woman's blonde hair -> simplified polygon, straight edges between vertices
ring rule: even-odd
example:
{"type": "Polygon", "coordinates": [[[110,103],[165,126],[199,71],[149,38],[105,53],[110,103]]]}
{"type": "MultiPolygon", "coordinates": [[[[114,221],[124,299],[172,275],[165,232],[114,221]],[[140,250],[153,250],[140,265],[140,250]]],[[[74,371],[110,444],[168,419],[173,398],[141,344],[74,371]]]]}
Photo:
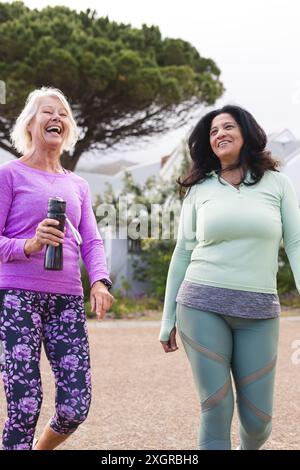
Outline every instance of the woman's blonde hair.
{"type": "Polygon", "coordinates": [[[26,101],[24,108],[18,117],[11,133],[11,139],[14,146],[20,154],[25,154],[32,148],[32,142],[31,135],[27,128],[28,125],[37,112],[40,100],[46,96],[56,97],[61,101],[67,112],[70,120],[70,126],[69,131],[64,140],[61,151],[69,151],[73,149],[78,139],[79,134],[79,130],[73,116],[71,108],[65,96],[59,89],[50,87],[42,87],[35,90],[30,93],[26,101]]]}

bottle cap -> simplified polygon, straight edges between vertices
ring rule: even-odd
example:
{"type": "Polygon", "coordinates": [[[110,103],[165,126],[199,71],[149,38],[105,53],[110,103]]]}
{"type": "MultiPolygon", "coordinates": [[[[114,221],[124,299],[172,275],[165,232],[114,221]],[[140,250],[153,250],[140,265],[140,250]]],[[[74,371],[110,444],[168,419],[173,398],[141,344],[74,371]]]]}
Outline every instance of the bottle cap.
{"type": "Polygon", "coordinates": [[[66,201],[59,197],[54,197],[56,198],[50,198],[48,201],[48,211],[51,212],[65,213],[66,207],[66,201]]]}

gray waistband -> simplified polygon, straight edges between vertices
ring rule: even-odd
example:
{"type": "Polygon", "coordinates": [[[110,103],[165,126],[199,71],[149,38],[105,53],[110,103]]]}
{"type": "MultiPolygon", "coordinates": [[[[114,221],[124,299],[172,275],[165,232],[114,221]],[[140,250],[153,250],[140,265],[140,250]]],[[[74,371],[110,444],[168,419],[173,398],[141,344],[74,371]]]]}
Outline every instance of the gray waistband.
{"type": "Polygon", "coordinates": [[[251,318],[273,318],[279,316],[281,310],[278,295],[274,294],[244,291],[208,286],[183,280],[177,295],[176,301],[181,304],[185,305],[189,307],[222,314],[240,317],[251,318]]]}

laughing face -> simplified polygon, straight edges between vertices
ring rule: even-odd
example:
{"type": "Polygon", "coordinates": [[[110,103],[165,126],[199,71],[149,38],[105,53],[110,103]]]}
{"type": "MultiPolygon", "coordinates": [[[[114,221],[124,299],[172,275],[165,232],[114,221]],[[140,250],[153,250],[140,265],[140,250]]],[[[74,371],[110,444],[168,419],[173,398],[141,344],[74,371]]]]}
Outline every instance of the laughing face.
{"type": "Polygon", "coordinates": [[[41,146],[45,148],[46,147],[53,149],[60,148],[62,145],[66,136],[68,135],[70,124],[68,113],[60,100],[56,97],[47,96],[41,99],[39,105],[37,112],[28,125],[28,130],[31,135],[33,147],[37,148],[41,146]]]}
{"type": "Polygon", "coordinates": [[[244,142],[242,134],[239,125],[231,115],[227,113],[216,115],[211,124],[210,137],[210,144],[214,153],[220,160],[222,167],[225,165],[230,165],[238,161],[240,152],[244,142]]]}

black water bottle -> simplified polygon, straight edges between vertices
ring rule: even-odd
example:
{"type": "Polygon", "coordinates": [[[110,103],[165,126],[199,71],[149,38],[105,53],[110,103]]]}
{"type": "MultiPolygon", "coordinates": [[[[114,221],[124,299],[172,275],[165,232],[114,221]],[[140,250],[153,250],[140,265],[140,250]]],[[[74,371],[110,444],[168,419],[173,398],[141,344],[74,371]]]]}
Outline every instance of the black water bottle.
{"type": "MultiPolygon", "coordinates": [[[[47,245],[45,253],[44,262],[44,268],[47,270],[63,270],[63,245],[59,244],[58,246],[47,245]]],[[[65,213],[66,209],[66,202],[62,199],[58,197],[54,198],[50,198],[48,201],[48,212],[47,217],[53,219],[60,221],[59,225],[54,227],[63,232],[64,232],[65,221],[66,217],[65,213]]]]}

